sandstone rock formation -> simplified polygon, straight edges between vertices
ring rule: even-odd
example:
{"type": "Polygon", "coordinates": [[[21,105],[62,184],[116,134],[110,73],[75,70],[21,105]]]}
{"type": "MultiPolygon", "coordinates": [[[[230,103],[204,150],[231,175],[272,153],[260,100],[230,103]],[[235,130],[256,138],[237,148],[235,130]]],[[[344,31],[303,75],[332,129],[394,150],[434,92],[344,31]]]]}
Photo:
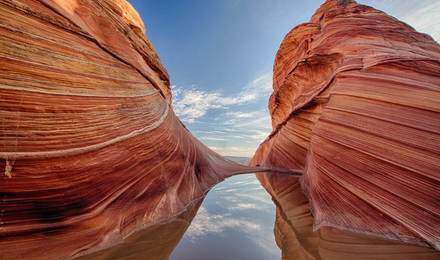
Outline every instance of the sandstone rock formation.
{"type": "MultiPolygon", "coordinates": [[[[202,196],[213,185],[231,175],[255,170],[223,159],[195,139],[173,113],[168,76],[150,42],[144,37],[145,29],[140,17],[125,0],[0,0],[0,169],[5,169],[0,178],[0,259],[68,259],[78,257],[85,259],[135,258],[149,253],[159,259],[166,258],[187,226],[202,196]],[[171,229],[151,226],[171,219],[171,229]],[[145,247],[153,242],[156,247],[145,247]]],[[[274,69],[274,92],[269,103],[274,131],[258,150],[252,162],[271,168],[304,169],[304,177],[265,174],[258,176],[278,204],[276,230],[277,240],[286,259],[343,259],[438,258],[439,241],[440,149],[438,142],[440,129],[440,47],[428,36],[415,32],[412,28],[381,12],[349,1],[329,0],[319,9],[310,22],[297,27],[287,35],[278,52],[274,69]]]]}
{"type": "Polygon", "coordinates": [[[304,258],[343,259],[434,259],[440,256],[432,249],[440,249],[440,138],[440,47],[430,36],[416,32],[413,28],[378,10],[349,1],[327,0],[308,22],[296,27],[286,35],[277,54],[274,66],[273,92],[269,105],[274,131],[259,147],[252,161],[254,165],[304,169],[304,175],[300,178],[262,174],[258,177],[272,195],[279,206],[277,227],[290,227],[290,233],[284,228],[275,228],[279,244],[288,259],[304,258]]]}
{"type": "Polygon", "coordinates": [[[139,16],[125,0],[0,0],[0,168],[4,170],[0,178],[0,259],[67,259],[88,254],[124,243],[123,239],[149,226],[179,214],[188,204],[202,196],[214,184],[233,174],[251,169],[226,160],[197,141],[176,117],[170,105],[171,96],[168,76],[153,48],[144,35],[145,29],[139,16]]]}

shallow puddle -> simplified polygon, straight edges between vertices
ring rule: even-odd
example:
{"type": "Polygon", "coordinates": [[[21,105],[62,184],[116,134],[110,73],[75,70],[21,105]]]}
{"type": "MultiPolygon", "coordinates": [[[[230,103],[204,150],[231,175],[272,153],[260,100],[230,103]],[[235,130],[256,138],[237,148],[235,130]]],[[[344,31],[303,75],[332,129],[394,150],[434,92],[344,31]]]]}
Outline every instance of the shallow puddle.
{"type": "Polygon", "coordinates": [[[248,174],[230,178],[214,187],[205,198],[190,226],[170,257],[171,260],[190,260],[199,259],[222,260],[226,259],[255,260],[280,259],[280,251],[275,242],[273,231],[275,212],[275,207],[270,196],[264,189],[253,174],[248,174]]]}

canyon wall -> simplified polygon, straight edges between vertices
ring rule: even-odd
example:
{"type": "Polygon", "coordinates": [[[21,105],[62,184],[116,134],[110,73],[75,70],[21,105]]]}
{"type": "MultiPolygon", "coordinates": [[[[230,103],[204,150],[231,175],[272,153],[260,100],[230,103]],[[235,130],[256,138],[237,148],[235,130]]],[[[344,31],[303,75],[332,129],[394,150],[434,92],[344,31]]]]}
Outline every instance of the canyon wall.
{"type": "Polygon", "coordinates": [[[286,35],[276,56],[273,75],[273,92],[269,102],[273,131],[259,147],[251,163],[268,167],[304,169],[304,174],[299,178],[281,175],[259,174],[260,181],[272,195],[278,206],[275,234],[285,259],[438,259],[440,246],[440,133],[440,47],[430,36],[416,32],[413,28],[378,10],[349,1],[328,0],[318,9],[309,22],[297,26],[286,35]]]}
{"type": "Polygon", "coordinates": [[[84,255],[125,243],[124,239],[134,233],[179,214],[192,202],[200,198],[214,184],[233,174],[250,170],[250,168],[225,160],[195,139],[173,113],[168,75],[145,34],[145,28],[138,14],[125,0],[0,0],[0,167],[2,171],[0,178],[0,259],[67,259],[84,255]]]}
{"type": "MultiPolygon", "coordinates": [[[[196,140],[172,111],[169,78],[150,42],[145,37],[145,28],[138,14],[125,0],[0,0],[0,169],[4,170],[0,177],[0,259],[68,259],[77,257],[99,259],[153,255],[160,259],[166,258],[189,223],[206,191],[216,183],[231,175],[256,170],[224,159],[196,140]],[[154,229],[158,225],[171,227],[154,229]]],[[[263,173],[258,176],[277,204],[276,238],[285,259],[438,259],[440,231],[440,155],[439,135],[440,131],[440,47],[429,36],[418,33],[408,26],[381,12],[351,1],[329,0],[316,13],[309,22],[292,29],[281,44],[274,66],[274,92],[269,102],[274,131],[259,148],[251,163],[264,167],[305,171],[301,177],[263,173]]]]}

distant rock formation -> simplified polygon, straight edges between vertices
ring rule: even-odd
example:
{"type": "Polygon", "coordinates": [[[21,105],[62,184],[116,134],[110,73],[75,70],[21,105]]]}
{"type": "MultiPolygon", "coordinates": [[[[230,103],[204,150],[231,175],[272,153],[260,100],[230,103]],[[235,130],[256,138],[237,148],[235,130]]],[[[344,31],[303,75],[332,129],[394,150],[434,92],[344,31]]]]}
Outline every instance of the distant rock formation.
{"type": "Polygon", "coordinates": [[[251,164],[283,168],[304,168],[304,175],[299,179],[293,177],[260,174],[259,179],[272,195],[279,206],[276,228],[277,237],[286,259],[310,259],[432,259],[440,257],[439,253],[429,248],[440,250],[440,47],[430,36],[416,32],[413,28],[382,12],[352,1],[328,0],[318,9],[309,22],[296,27],[286,35],[276,56],[274,68],[273,92],[269,105],[274,132],[259,146],[251,164]],[[290,227],[290,232],[285,229],[280,226],[290,227]]]}
{"type": "Polygon", "coordinates": [[[92,253],[115,245],[124,244],[123,239],[151,225],[178,215],[193,201],[201,197],[212,185],[235,173],[247,171],[251,168],[225,160],[195,139],[177,118],[171,108],[171,96],[168,76],[150,42],[144,36],[144,26],[138,14],[125,0],[2,0],[0,6],[0,167],[5,172],[0,175],[0,259],[67,259],[92,253]]]}

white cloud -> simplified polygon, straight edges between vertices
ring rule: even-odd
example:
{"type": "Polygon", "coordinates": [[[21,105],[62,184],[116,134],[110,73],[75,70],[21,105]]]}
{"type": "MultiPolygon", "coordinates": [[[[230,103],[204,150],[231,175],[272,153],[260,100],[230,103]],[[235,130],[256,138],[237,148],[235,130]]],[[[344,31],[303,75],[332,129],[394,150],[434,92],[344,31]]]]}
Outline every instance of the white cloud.
{"type": "MultiPolygon", "coordinates": [[[[217,121],[214,129],[220,129],[219,131],[215,130],[210,131],[208,130],[195,131],[196,135],[213,150],[222,155],[239,156],[251,156],[255,151],[257,147],[268,135],[271,131],[271,122],[268,110],[266,109],[261,109],[256,111],[231,111],[227,110],[220,113],[218,115],[219,120],[217,121]]],[[[203,127],[209,128],[213,126],[203,124],[203,127]]]]}
{"type": "Polygon", "coordinates": [[[440,1],[437,1],[422,7],[416,10],[408,10],[409,12],[402,17],[402,20],[411,25],[418,31],[427,33],[431,35],[437,42],[440,42],[440,1]]]}
{"type": "Polygon", "coordinates": [[[172,88],[174,96],[173,101],[173,107],[175,112],[183,121],[190,122],[194,122],[195,119],[202,117],[206,114],[209,109],[215,108],[219,108],[224,107],[224,103],[232,101],[229,100],[225,101],[223,97],[218,93],[211,92],[207,92],[202,90],[192,89],[187,90],[177,87],[173,86],[172,88]]]}
{"type": "Polygon", "coordinates": [[[226,134],[229,132],[225,130],[226,131],[211,130],[213,131],[200,130],[196,130],[196,132],[200,133],[209,134],[226,134]]]}
{"type": "Polygon", "coordinates": [[[183,121],[190,124],[189,126],[195,135],[212,149],[223,155],[240,156],[251,156],[260,142],[271,132],[271,125],[269,113],[267,110],[267,104],[268,98],[272,90],[272,73],[265,73],[247,84],[236,94],[225,95],[218,91],[209,91],[194,87],[186,89],[181,87],[173,86],[173,107],[176,114],[183,121]],[[216,110],[212,117],[205,116],[212,110],[216,110]]]}
{"type": "Polygon", "coordinates": [[[236,200],[243,199],[251,199],[258,202],[261,205],[265,204],[269,205],[273,205],[269,198],[269,201],[266,196],[267,196],[270,198],[268,194],[263,194],[263,196],[255,196],[254,194],[240,193],[236,193],[235,196],[240,198],[236,200]]]}
{"type": "Polygon", "coordinates": [[[219,141],[226,141],[226,139],[222,138],[214,137],[206,136],[202,136],[198,138],[204,140],[219,141]]]}
{"type": "Polygon", "coordinates": [[[436,0],[365,0],[360,0],[359,3],[370,5],[389,14],[410,25],[418,31],[429,34],[438,42],[440,42],[440,1],[436,0]]]}
{"type": "Polygon", "coordinates": [[[231,207],[231,210],[242,210],[257,209],[261,210],[261,207],[260,207],[253,203],[238,203],[237,206],[233,207],[231,207]]]}
{"type": "Polygon", "coordinates": [[[231,146],[227,145],[223,147],[215,146],[207,146],[211,149],[218,153],[227,156],[225,155],[236,156],[248,156],[252,154],[255,150],[255,147],[251,146],[252,147],[246,146],[231,146]]]}
{"type": "Polygon", "coordinates": [[[252,234],[260,230],[261,226],[258,224],[247,220],[230,218],[227,214],[211,214],[202,206],[199,210],[196,216],[188,229],[185,234],[190,240],[195,240],[209,234],[214,234],[221,235],[226,229],[230,229],[232,228],[243,232],[252,234]]]}
{"type": "Polygon", "coordinates": [[[268,110],[262,110],[251,112],[229,112],[225,113],[226,119],[223,123],[226,126],[237,129],[242,129],[243,132],[246,133],[246,138],[255,140],[259,143],[265,139],[271,131],[271,121],[268,110]]]}
{"type": "Polygon", "coordinates": [[[224,114],[228,117],[235,121],[237,121],[243,119],[255,118],[256,117],[262,116],[262,111],[245,112],[239,111],[228,111],[224,114]]]}
{"type": "Polygon", "coordinates": [[[211,109],[226,109],[232,106],[243,105],[257,100],[263,97],[268,96],[271,91],[272,79],[272,74],[267,73],[254,80],[244,87],[241,92],[234,96],[225,96],[219,92],[202,90],[194,88],[188,89],[176,86],[172,86],[173,96],[173,107],[176,114],[184,121],[190,123],[195,122],[196,119],[201,118],[211,109]]]}
{"type": "Polygon", "coordinates": [[[266,73],[255,79],[246,86],[244,87],[242,91],[239,95],[244,98],[250,100],[256,100],[262,97],[264,97],[269,96],[269,95],[272,91],[272,73],[266,73]]]}
{"type": "Polygon", "coordinates": [[[268,111],[264,109],[256,111],[250,112],[226,112],[225,114],[226,120],[223,124],[241,128],[250,127],[250,129],[259,130],[270,130],[271,126],[270,116],[268,111]]]}

